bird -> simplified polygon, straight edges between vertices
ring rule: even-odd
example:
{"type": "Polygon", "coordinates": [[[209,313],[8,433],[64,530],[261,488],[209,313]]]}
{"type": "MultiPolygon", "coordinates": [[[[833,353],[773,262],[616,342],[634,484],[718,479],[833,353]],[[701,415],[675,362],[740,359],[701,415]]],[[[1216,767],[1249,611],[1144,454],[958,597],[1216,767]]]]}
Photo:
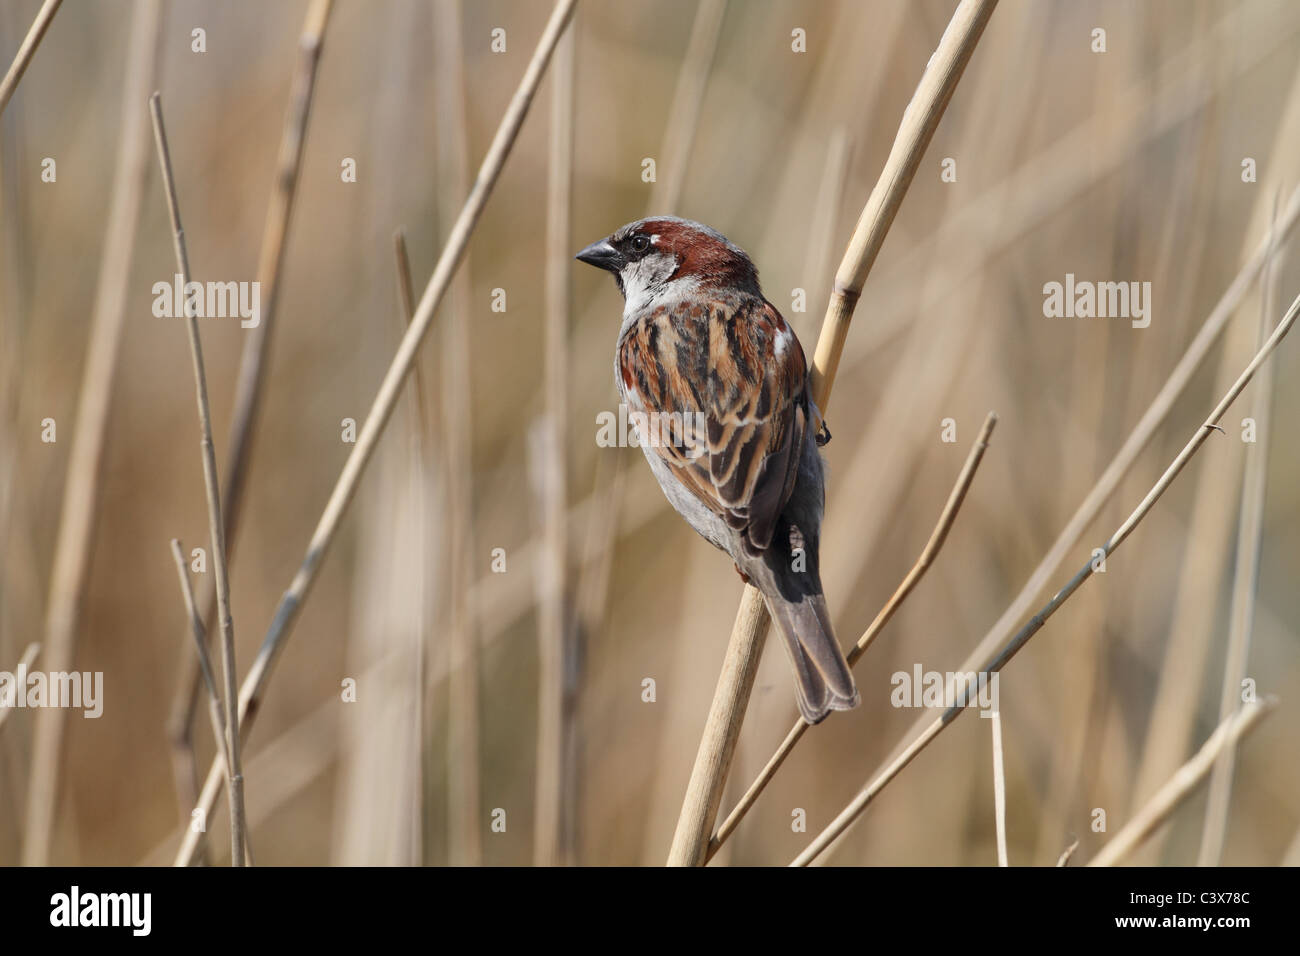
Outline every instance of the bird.
{"type": "Polygon", "coordinates": [[[615,350],[615,384],[652,473],[672,506],[698,534],[729,555],[742,579],[759,589],[791,659],[799,710],[806,723],[817,724],[832,711],[857,707],[861,697],[835,635],[819,575],[819,546],[827,474],[819,448],[830,435],[812,398],[807,362],[795,332],[762,293],[754,263],[744,251],[710,226],[673,216],[654,216],[631,222],[580,250],[575,259],[612,273],[625,302],[615,350]]]}

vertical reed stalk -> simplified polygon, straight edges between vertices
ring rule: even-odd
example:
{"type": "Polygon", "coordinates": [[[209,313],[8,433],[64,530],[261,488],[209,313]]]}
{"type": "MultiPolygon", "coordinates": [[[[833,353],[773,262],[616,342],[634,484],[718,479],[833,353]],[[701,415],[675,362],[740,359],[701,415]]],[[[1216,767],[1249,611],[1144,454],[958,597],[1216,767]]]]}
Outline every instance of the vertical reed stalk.
{"type": "MultiPolygon", "coordinates": [[[[232,866],[244,866],[245,815],[242,771],[240,757],[238,689],[232,614],[230,609],[228,570],[226,560],[224,526],[221,519],[221,502],[205,370],[200,336],[192,298],[185,295],[184,304],[195,382],[202,457],[221,641],[226,713],[225,756],[231,813],[232,866]]],[[[163,182],[172,229],[178,270],[183,288],[189,288],[191,274],[159,95],[156,91],[149,101],[163,182]]]]}

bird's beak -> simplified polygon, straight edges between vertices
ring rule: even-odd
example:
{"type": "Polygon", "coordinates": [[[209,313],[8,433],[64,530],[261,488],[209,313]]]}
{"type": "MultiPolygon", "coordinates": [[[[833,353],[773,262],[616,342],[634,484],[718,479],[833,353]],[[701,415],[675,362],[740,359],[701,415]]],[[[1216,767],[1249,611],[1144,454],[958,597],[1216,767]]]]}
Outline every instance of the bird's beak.
{"type": "Polygon", "coordinates": [[[626,263],[624,258],[607,239],[601,239],[591,244],[579,252],[574,258],[599,268],[618,274],[626,263]]]}

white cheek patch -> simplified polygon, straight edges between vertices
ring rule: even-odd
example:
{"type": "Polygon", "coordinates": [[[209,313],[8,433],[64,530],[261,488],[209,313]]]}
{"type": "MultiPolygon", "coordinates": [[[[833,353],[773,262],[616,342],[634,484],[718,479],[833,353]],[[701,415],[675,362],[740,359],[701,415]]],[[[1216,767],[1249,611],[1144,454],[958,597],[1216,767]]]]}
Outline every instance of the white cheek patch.
{"type": "Polygon", "coordinates": [[[637,314],[663,295],[667,281],[677,267],[676,257],[663,253],[653,254],[649,255],[627,266],[621,273],[625,298],[625,317],[637,314]]]}

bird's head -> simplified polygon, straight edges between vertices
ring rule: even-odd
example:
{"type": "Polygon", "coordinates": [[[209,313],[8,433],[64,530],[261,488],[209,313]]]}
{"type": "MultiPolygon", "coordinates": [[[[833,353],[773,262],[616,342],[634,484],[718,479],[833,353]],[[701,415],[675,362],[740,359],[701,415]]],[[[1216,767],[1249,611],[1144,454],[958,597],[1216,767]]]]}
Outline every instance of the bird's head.
{"type": "Polygon", "coordinates": [[[680,218],[659,216],[639,220],[625,225],[606,238],[596,241],[577,254],[576,259],[613,273],[631,313],[662,300],[675,300],[694,294],[716,295],[743,294],[761,295],[756,269],[747,254],[716,231],[700,223],[680,218]]]}

